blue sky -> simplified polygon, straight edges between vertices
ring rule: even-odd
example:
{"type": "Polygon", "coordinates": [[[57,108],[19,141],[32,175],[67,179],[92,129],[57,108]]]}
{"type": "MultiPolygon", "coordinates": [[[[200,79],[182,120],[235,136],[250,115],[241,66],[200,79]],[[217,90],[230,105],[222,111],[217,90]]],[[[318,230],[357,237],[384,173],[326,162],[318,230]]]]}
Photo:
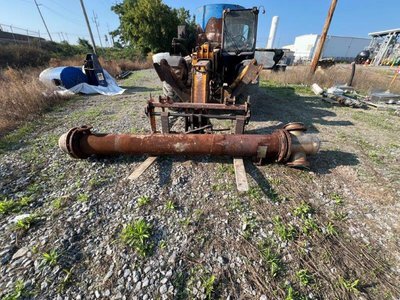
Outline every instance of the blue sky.
{"type": "MultiPolygon", "coordinates": [[[[279,27],[278,27],[275,46],[281,46],[293,43],[295,36],[303,34],[320,33],[331,1],[327,0],[294,0],[246,1],[242,0],[234,1],[223,1],[211,0],[205,1],[163,0],[166,4],[172,7],[184,7],[194,13],[195,8],[207,3],[235,3],[246,7],[265,6],[266,14],[259,17],[258,46],[265,46],[268,35],[272,16],[276,15],[280,16],[279,27]]],[[[400,0],[338,0],[338,4],[334,15],[329,34],[335,35],[361,37],[368,37],[369,32],[395,28],[400,28],[400,0]]],[[[54,40],[58,41],[63,38],[73,43],[77,40],[78,36],[88,38],[86,27],[78,0],[37,0],[41,5],[42,11],[54,40]]],[[[15,32],[21,32],[17,27],[38,31],[45,36],[45,30],[33,0],[0,0],[0,24],[12,25],[15,32]]],[[[98,15],[99,28],[103,45],[107,44],[103,38],[109,28],[113,31],[119,24],[118,18],[109,8],[116,0],[84,0],[90,19],[92,19],[93,11],[98,15]]],[[[93,28],[96,40],[98,41],[97,31],[93,28]]],[[[2,25],[4,31],[10,28],[2,25]]]]}

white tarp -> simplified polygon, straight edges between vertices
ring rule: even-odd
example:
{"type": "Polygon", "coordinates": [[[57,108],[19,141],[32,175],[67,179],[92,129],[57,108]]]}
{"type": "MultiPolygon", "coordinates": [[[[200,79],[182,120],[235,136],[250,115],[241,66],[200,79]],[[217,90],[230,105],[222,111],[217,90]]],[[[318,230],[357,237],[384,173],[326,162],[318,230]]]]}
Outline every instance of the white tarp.
{"type": "Polygon", "coordinates": [[[90,85],[86,83],[82,83],[75,86],[69,89],[63,87],[59,87],[60,89],[56,91],[57,94],[64,95],[68,95],[80,93],[87,94],[101,94],[109,96],[118,95],[124,93],[126,89],[120,88],[115,80],[107,71],[103,69],[104,74],[108,85],[107,87],[90,85]]]}

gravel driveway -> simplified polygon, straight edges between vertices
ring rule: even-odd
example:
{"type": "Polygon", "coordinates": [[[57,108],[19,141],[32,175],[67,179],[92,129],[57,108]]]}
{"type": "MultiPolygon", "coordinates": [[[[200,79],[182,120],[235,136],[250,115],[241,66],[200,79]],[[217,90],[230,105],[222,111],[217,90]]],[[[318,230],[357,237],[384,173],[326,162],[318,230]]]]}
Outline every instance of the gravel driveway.
{"type": "Polygon", "coordinates": [[[74,160],[60,151],[57,145],[58,137],[72,127],[87,124],[99,132],[128,133],[143,133],[151,131],[143,109],[150,94],[157,95],[163,91],[154,70],[136,71],[120,84],[128,88],[125,94],[113,97],[95,96],[78,96],[54,108],[36,120],[14,131],[0,143],[0,260],[0,296],[41,299],[333,299],[399,299],[400,238],[400,168],[399,117],[387,111],[360,110],[330,105],[309,94],[308,87],[283,87],[262,83],[252,102],[252,120],[247,128],[248,133],[268,133],[290,121],[304,122],[311,133],[319,136],[324,142],[320,153],[311,159],[311,170],[299,170],[276,164],[256,166],[249,161],[245,162],[251,190],[241,195],[236,191],[232,159],[209,157],[162,157],[134,183],[125,179],[146,157],[91,158],[86,160],[74,160]],[[144,229],[138,230],[138,220],[143,220],[144,229]]]}

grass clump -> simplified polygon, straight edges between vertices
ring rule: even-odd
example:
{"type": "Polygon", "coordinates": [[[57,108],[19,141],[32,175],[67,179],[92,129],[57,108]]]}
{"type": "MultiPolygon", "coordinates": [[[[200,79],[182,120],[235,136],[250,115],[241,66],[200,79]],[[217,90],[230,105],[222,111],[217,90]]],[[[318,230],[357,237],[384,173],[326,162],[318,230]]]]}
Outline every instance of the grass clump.
{"type": "Polygon", "coordinates": [[[309,217],[308,216],[313,213],[313,211],[312,207],[308,204],[306,202],[302,201],[300,205],[296,207],[295,207],[294,211],[294,215],[303,218],[309,217]]]}
{"type": "Polygon", "coordinates": [[[303,219],[303,225],[301,226],[301,230],[304,234],[308,235],[312,232],[319,232],[319,228],[318,225],[313,218],[309,217],[311,218],[307,218],[303,219]]]}
{"type": "Polygon", "coordinates": [[[279,236],[281,240],[285,241],[289,241],[294,240],[294,239],[296,236],[296,230],[294,226],[290,224],[289,223],[286,227],[283,223],[280,217],[279,216],[275,216],[273,220],[274,225],[274,229],[275,233],[279,236]]]}
{"type": "Polygon", "coordinates": [[[125,226],[122,231],[121,236],[122,241],[129,246],[135,249],[140,256],[144,257],[148,255],[153,245],[149,242],[152,232],[152,226],[143,219],[139,219],[125,226]]]}
{"type": "Polygon", "coordinates": [[[86,193],[80,193],[82,194],[78,194],[77,199],[77,201],[83,203],[88,201],[89,199],[89,195],[86,193]]]}
{"type": "Polygon", "coordinates": [[[245,216],[242,221],[242,225],[243,237],[246,239],[250,239],[251,237],[254,233],[258,226],[258,223],[255,217],[251,216],[245,216]]]}
{"type": "Polygon", "coordinates": [[[276,277],[281,273],[283,269],[283,265],[281,260],[278,254],[272,249],[271,245],[267,242],[263,242],[263,243],[259,245],[259,250],[261,255],[264,262],[267,266],[269,270],[269,274],[273,277],[275,278],[276,277]]]}
{"type": "Polygon", "coordinates": [[[297,277],[299,281],[301,286],[306,286],[313,282],[314,280],[313,276],[309,271],[305,269],[302,269],[297,272],[296,273],[296,277],[297,277]]]}
{"type": "Polygon", "coordinates": [[[150,197],[144,195],[140,197],[139,197],[137,201],[137,205],[138,207],[142,207],[150,203],[150,197]]]}
{"type": "Polygon", "coordinates": [[[205,294],[207,298],[208,299],[212,299],[212,294],[214,290],[214,286],[216,277],[213,275],[209,276],[206,276],[202,277],[202,287],[204,288],[205,294]]]}
{"type": "Polygon", "coordinates": [[[12,291],[4,296],[3,296],[2,300],[17,300],[25,298],[31,296],[29,295],[31,294],[26,291],[24,282],[21,280],[17,280],[12,291]]]}
{"type": "Polygon", "coordinates": [[[261,188],[257,186],[253,186],[251,187],[250,187],[247,193],[249,197],[253,200],[258,201],[260,201],[263,195],[263,192],[261,188]]]}
{"type": "Polygon", "coordinates": [[[28,230],[34,223],[38,222],[39,218],[39,216],[35,214],[33,214],[17,221],[15,225],[15,229],[25,231],[28,230]]]}
{"type": "Polygon", "coordinates": [[[175,204],[172,200],[168,200],[165,206],[165,208],[169,211],[174,211],[176,208],[175,204]]]}
{"type": "Polygon", "coordinates": [[[23,197],[17,200],[8,199],[6,198],[0,201],[0,215],[5,215],[11,213],[19,212],[22,208],[28,206],[31,202],[32,201],[30,197],[23,197]]]}
{"type": "Polygon", "coordinates": [[[359,279],[351,280],[347,280],[341,276],[340,276],[338,280],[339,281],[339,285],[343,288],[348,292],[352,293],[357,294],[360,292],[358,287],[359,287],[360,280],[359,279]]]}
{"type": "Polygon", "coordinates": [[[331,196],[330,197],[335,203],[335,204],[339,205],[343,204],[343,200],[342,196],[337,193],[333,193],[329,195],[331,196]]]}
{"type": "Polygon", "coordinates": [[[338,235],[338,233],[336,229],[336,228],[332,222],[328,222],[328,224],[326,226],[326,235],[329,236],[334,236],[338,235]]]}
{"type": "Polygon", "coordinates": [[[43,259],[43,264],[45,265],[54,266],[57,264],[59,257],[59,256],[58,252],[54,249],[53,249],[48,252],[43,253],[42,257],[43,259]]]}

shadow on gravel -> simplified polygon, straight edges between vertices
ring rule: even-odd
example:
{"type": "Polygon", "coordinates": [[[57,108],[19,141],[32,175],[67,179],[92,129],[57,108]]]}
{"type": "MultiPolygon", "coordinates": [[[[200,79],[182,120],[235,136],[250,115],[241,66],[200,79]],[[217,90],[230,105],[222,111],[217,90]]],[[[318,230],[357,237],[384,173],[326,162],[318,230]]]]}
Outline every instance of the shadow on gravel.
{"type": "Polygon", "coordinates": [[[167,185],[171,180],[171,176],[173,165],[173,163],[174,159],[169,157],[160,157],[162,158],[158,158],[157,162],[159,165],[159,186],[162,186],[160,187],[167,185]]]}
{"type": "Polygon", "coordinates": [[[258,168],[254,163],[249,160],[245,159],[247,160],[244,160],[247,173],[256,181],[258,185],[264,192],[268,191],[272,191],[272,187],[269,182],[265,177],[264,175],[258,168]]]}
{"type": "Polygon", "coordinates": [[[331,170],[339,166],[354,166],[359,164],[359,160],[357,156],[353,153],[346,152],[334,150],[323,150],[318,153],[319,154],[314,156],[310,156],[308,159],[313,167],[312,171],[318,174],[327,174],[331,173],[331,170]]]}
{"type": "Polygon", "coordinates": [[[159,92],[160,96],[162,93],[162,89],[157,87],[152,88],[136,86],[122,86],[120,87],[126,89],[125,93],[124,94],[144,93],[145,92],[159,92]]]}
{"type": "Polygon", "coordinates": [[[248,132],[251,133],[261,133],[270,132],[275,129],[279,128],[283,125],[290,122],[303,122],[311,133],[317,133],[318,131],[314,124],[318,124],[328,126],[350,126],[354,124],[347,120],[327,120],[324,118],[335,117],[335,113],[326,109],[333,106],[322,101],[319,97],[313,96],[300,96],[296,94],[294,87],[281,87],[270,86],[266,87],[260,87],[258,91],[253,94],[251,102],[252,112],[251,122],[257,122],[276,121],[284,123],[280,126],[260,128],[248,132]]]}

